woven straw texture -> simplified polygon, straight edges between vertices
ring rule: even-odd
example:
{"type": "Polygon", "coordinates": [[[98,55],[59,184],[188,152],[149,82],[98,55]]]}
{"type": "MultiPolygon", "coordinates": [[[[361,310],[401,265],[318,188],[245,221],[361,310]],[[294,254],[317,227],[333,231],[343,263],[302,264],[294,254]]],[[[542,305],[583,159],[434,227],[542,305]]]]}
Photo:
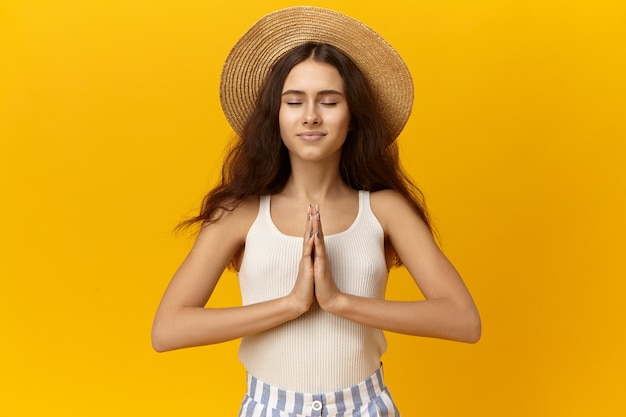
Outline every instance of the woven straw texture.
{"type": "Polygon", "coordinates": [[[307,6],[299,6],[279,10],[264,16],[243,35],[232,49],[224,64],[221,78],[220,99],[225,116],[236,133],[240,135],[245,123],[255,104],[257,95],[273,64],[286,53],[295,47],[310,41],[331,44],[346,53],[366,75],[376,95],[379,107],[388,123],[393,139],[397,137],[404,127],[410,115],[413,102],[413,82],[408,68],[397,52],[379,35],[363,23],[341,13],[332,10],[307,6]]]}

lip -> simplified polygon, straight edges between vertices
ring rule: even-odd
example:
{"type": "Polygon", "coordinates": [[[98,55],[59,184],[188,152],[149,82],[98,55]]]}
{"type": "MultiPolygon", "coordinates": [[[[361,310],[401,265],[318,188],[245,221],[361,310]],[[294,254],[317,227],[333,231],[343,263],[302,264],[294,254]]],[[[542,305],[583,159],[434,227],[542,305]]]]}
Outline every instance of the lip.
{"type": "Polygon", "coordinates": [[[322,139],[326,134],[326,133],[319,131],[307,131],[297,134],[298,138],[299,136],[303,141],[308,142],[315,142],[322,139]]]}

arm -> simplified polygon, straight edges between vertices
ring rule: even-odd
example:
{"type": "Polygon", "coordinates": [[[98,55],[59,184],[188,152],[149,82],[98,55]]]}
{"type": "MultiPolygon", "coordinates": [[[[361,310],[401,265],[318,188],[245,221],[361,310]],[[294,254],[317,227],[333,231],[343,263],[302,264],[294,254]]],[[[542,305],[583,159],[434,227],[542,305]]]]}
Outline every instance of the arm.
{"type": "Polygon", "coordinates": [[[180,348],[217,343],[234,339],[263,331],[295,318],[307,311],[313,299],[313,285],[311,256],[312,241],[304,245],[300,271],[294,290],[288,296],[252,305],[223,308],[204,308],[222,273],[234,255],[242,249],[246,234],[256,215],[257,204],[242,204],[232,212],[226,213],[218,222],[203,227],[192,249],[173,277],[161,301],[154,320],[152,331],[152,345],[155,350],[161,352],[180,348]]]}
{"type": "MultiPolygon", "coordinates": [[[[472,298],[458,273],[436,244],[430,232],[421,219],[401,196],[395,192],[386,190],[372,194],[372,208],[384,228],[387,238],[401,259],[425,297],[425,300],[404,302],[366,298],[340,292],[337,288],[333,280],[325,253],[323,237],[316,239],[315,278],[317,299],[321,307],[331,313],[375,328],[412,335],[431,337],[474,343],[479,340],[481,331],[480,317],[472,298]]],[[[321,229],[321,220],[316,226],[321,229]]]]}

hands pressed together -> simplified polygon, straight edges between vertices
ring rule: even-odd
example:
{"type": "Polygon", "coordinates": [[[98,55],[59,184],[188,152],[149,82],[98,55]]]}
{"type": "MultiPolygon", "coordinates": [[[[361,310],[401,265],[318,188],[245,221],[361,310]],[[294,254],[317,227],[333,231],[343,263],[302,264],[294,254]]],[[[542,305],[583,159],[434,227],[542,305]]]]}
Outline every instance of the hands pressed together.
{"type": "Polygon", "coordinates": [[[232,238],[231,246],[236,246],[238,240],[231,237],[232,226],[227,219],[222,222],[203,229],[193,249],[176,273],[165,294],[156,315],[152,335],[154,348],[159,351],[217,343],[259,333],[293,319],[307,312],[315,301],[325,312],[374,328],[411,335],[433,337],[474,343],[481,337],[480,316],[470,295],[453,266],[439,250],[426,228],[418,222],[408,206],[399,206],[402,212],[385,223],[396,238],[394,247],[403,249],[405,264],[425,295],[425,300],[405,301],[392,301],[355,295],[340,291],[334,279],[326,248],[319,206],[308,207],[304,231],[302,253],[294,286],[287,296],[234,308],[209,308],[205,306],[221,274],[222,267],[205,254],[222,251],[224,265],[233,254],[223,247],[223,240],[232,238]],[[415,233],[397,233],[410,227],[415,233]],[[412,251],[420,252],[420,256],[409,256],[412,251]],[[398,221],[389,226],[391,220],[398,221]],[[206,279],[208,273],[213,279],[206,279]]]}
{"type": "Polygon", "coordinates": [[[304,314],[309,308],[315,299],[322,309],[328,311],[341,294],[333,278],[331,267],[326,251],[320,213],[318,205],[309,205],[308,209],[304,234],[302,256],[300,262],[296,281],[290,295],[301,309],[304,314]]]}

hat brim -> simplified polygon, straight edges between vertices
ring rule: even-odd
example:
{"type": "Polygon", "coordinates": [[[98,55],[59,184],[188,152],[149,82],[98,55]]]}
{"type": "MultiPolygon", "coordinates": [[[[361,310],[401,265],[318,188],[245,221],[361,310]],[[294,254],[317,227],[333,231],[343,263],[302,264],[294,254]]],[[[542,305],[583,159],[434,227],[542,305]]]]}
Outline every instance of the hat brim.
{"type": "Polygon", "coordinates": [[[377,105],[388,125],[392,139],[396,138],[404,127],[410,115],[413,102],[413,82],[408,68],[397,52],[380,35],[358,20],[333,10],[308,6],[297,6],[276,11],[266,15],[254,24],[239,40],[232,49],[225,62],[221,77],[220,98],[223,111],[229,123],[236,133],[240,135],[249,116],[255,105],[258,93],[267,76],[275,62],[292,49],[307,42],[327,43],[336,47],[350,57],[365,75],[370,83],[377,100],[377,105]]]}

